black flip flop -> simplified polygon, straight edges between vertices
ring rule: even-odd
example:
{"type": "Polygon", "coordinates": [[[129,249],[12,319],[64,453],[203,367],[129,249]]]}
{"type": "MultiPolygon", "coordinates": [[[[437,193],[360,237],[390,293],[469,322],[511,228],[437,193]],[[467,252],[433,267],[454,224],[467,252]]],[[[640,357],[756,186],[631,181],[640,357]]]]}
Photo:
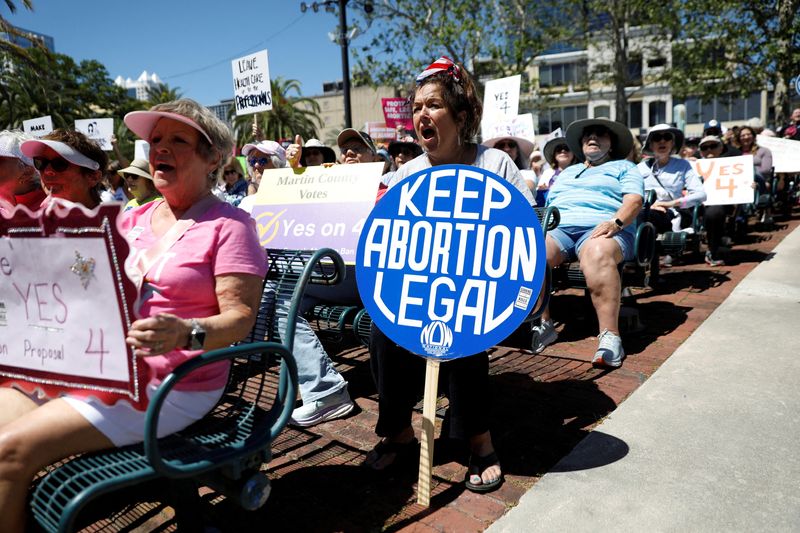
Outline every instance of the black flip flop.
{"type": "Polygon", "coordinates": [[[378,453],[378,457],[371,465],[364,466],[375,472],[385,472],[395,468],[398,465],[406,463],[419,458],[419,443],[416,438],[412,438],[409,442],[405,443],[394,442],[382,440],[372,450],[378,453]],[[373,465],[381,460],[386,454],[395,454],[395,459],[388,465],[381,469],[374,468],[373,465]]]}
{"type": "Polygon", "coordinates": [[[474,484],[470,482],[470,476],[475,475],[479,476],[489,467],[495,465],[499,465],[499,460],[495,452],[493,452],[485,456],[481,456],[471,455],[465,481],[465,485],[467,489],[473,492],[480,493],[490,492],[500,487],[503,482],[503,477],[502,473],[497,479],[489,483],[484,483],[474,484]]]}

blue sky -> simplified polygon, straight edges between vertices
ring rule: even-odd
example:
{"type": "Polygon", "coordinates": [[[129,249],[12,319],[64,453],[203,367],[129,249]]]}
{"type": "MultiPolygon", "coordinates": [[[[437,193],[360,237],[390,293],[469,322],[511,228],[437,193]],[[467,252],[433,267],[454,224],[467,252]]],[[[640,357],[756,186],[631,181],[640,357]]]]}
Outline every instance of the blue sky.
{"type": "MultiPolygon", "coordinates": [[[[119,75],[136,79],[143,70],[154,72],[172,87],[178,87],[185,95],[207,106],[233,96],[230,59],[263,49],[268,49],[270,76],[299,80],[304,96],[321,95],[323,82],[341,80],[341,49],[329,40],[328,32],[335,32],[339,16],[324,11],[300,13],[300,1],[290,0],[68,0],[33,0],[34,11],[29,12],[17,1],[18,11],[11,15],[3,2],[0,12],[12,24],[54,37],[56,51],[78,59],[96,59],[105,65],[112,79],[119,75]]],[[[363,36],[352,41],[356,46],[369,38],[363,36]]]]}

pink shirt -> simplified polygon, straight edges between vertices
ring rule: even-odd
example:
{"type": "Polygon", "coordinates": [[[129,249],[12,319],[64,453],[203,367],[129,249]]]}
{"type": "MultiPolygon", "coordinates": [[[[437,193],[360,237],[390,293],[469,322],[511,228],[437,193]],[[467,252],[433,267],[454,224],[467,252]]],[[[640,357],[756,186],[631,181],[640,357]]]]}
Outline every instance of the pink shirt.
{"type": "MultiPolygon", "coordinates": [[[[202,318],[219,314],[219,308],[215,291],[215,277],[228,274],[251,274],[264,278],[267,266],[265,250],[260,246],[254,222],[244,211],[224,202],[213,204],[150,269],[145,277],[140,296],[139,316],[148,317],[164,311],[183,318],[202,318]]],[[[131,247],[131,258],[152,246],[158,239],[151,231],[151,215],[162,199],[128,211],[121,215],[120,230],[131,247]]],[[[182,390],[211,390],[223,387],[227,381],[228,361],[203,367],[185,378],[176,388],[182,390]]],[[[175,350],[166,354],[143,358],[152,371],[151,378],[159,382],[178,365],[203,351],[175,350]]]]}

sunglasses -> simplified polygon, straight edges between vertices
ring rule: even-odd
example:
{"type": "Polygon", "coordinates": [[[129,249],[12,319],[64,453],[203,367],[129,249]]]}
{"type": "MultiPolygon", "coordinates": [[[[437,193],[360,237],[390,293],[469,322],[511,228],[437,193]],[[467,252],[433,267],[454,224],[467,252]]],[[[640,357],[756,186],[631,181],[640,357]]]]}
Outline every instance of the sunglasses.
{"type": "Polygon", "coordinates": [[[366,153],[370,151],[364,144],[357,144],[346,145],[341,148],[341,152],[344,156],[349,150],[357,154],[361,154],[366,153]]]}
{"type": "Polygon", "coordinates": [[[610,130],[603,126],[592,126],[584,129],[582,133],[582,138],[585,138],[591,135],[594,135],[598,137],[606,136],[610,136],[610,130]]]}
{"type": "Polygon", "coordinates": [[[673,137],[672,134],[668,133],[654,133],[651,135],[651,139],[653,142],[668,141],[673,141],[673,137]]]}
{"type": "Polygon", "coordinates": [[[127,180],[136,180],[142,177],[134,174],[124,174],[124,178],[127,180]]]}
{"type": "Polygon", "coordinates": [[[700,151],[705,151],[719,147],[721,145],[718,143],[710,143],[712,144],[708,144],[700,146],[700,151]]]}
{"type": "Polygon", "coordinates": [[[59,157],[59,158],[50,159],[40,158],[33,158],[34,167],[41,172],[45,171],[45,170],[49,165],[54,172],[62,172],[70,167],[71,163],[64,159],[59,157]]]}
{"type": "Polygon", "coordinates": [[[248,159],[248,163],[249,163],[251,167],[255,167],[256,164],[258,164],[262,166],[262,167],[265,166],[270,159],[265,157],[260,157],[262,158],[252,158],[248,159]]]}
{"type": "Polygon", "coordinates": [[[506,148],[511,149],[517,148],[517,143],[513,141],[500,141],[495,144],[495,148],[502,150],[506,148]]]}
{"type": "Polygon", "coordinates": [[[566,145],[559,145],[555,147],[554,152],[554,153],[565,152],[570,152],[570,150],[568,146],[566,145]]]}

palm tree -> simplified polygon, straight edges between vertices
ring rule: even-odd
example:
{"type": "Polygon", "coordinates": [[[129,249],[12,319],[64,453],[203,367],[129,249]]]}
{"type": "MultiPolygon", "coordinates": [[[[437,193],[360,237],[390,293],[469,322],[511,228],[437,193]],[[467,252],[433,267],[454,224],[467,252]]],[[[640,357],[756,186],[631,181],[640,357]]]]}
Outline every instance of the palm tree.
{"type": "Polygon", "coordinates": [[[171,88],[167,83],[158,83],[158,84],[147,89],[148,103],[151,106],[161,103],[165,103],[180,99],[183,95],[179,87],[171,88]]]}
{"type": "Polygon", "coordinates": [[[254,120],[258,123],[264,139],[276,140],[283,139],[293,139],[295,135],[299,134],[306,139],[317,136],[316,130],[321,123],[319,116],[320,108],[318,103],[313,99],[300,96],[300,83],[293,79],[286,80],[279,76],[271,81],[272,110],[254,115],[246,115],[233,117],[234,109],[230,109],[234,133],[238,146],[253,140],[252,128],[254,120]],[[296,96],[289,95],[294,92],[296,96]]]}

